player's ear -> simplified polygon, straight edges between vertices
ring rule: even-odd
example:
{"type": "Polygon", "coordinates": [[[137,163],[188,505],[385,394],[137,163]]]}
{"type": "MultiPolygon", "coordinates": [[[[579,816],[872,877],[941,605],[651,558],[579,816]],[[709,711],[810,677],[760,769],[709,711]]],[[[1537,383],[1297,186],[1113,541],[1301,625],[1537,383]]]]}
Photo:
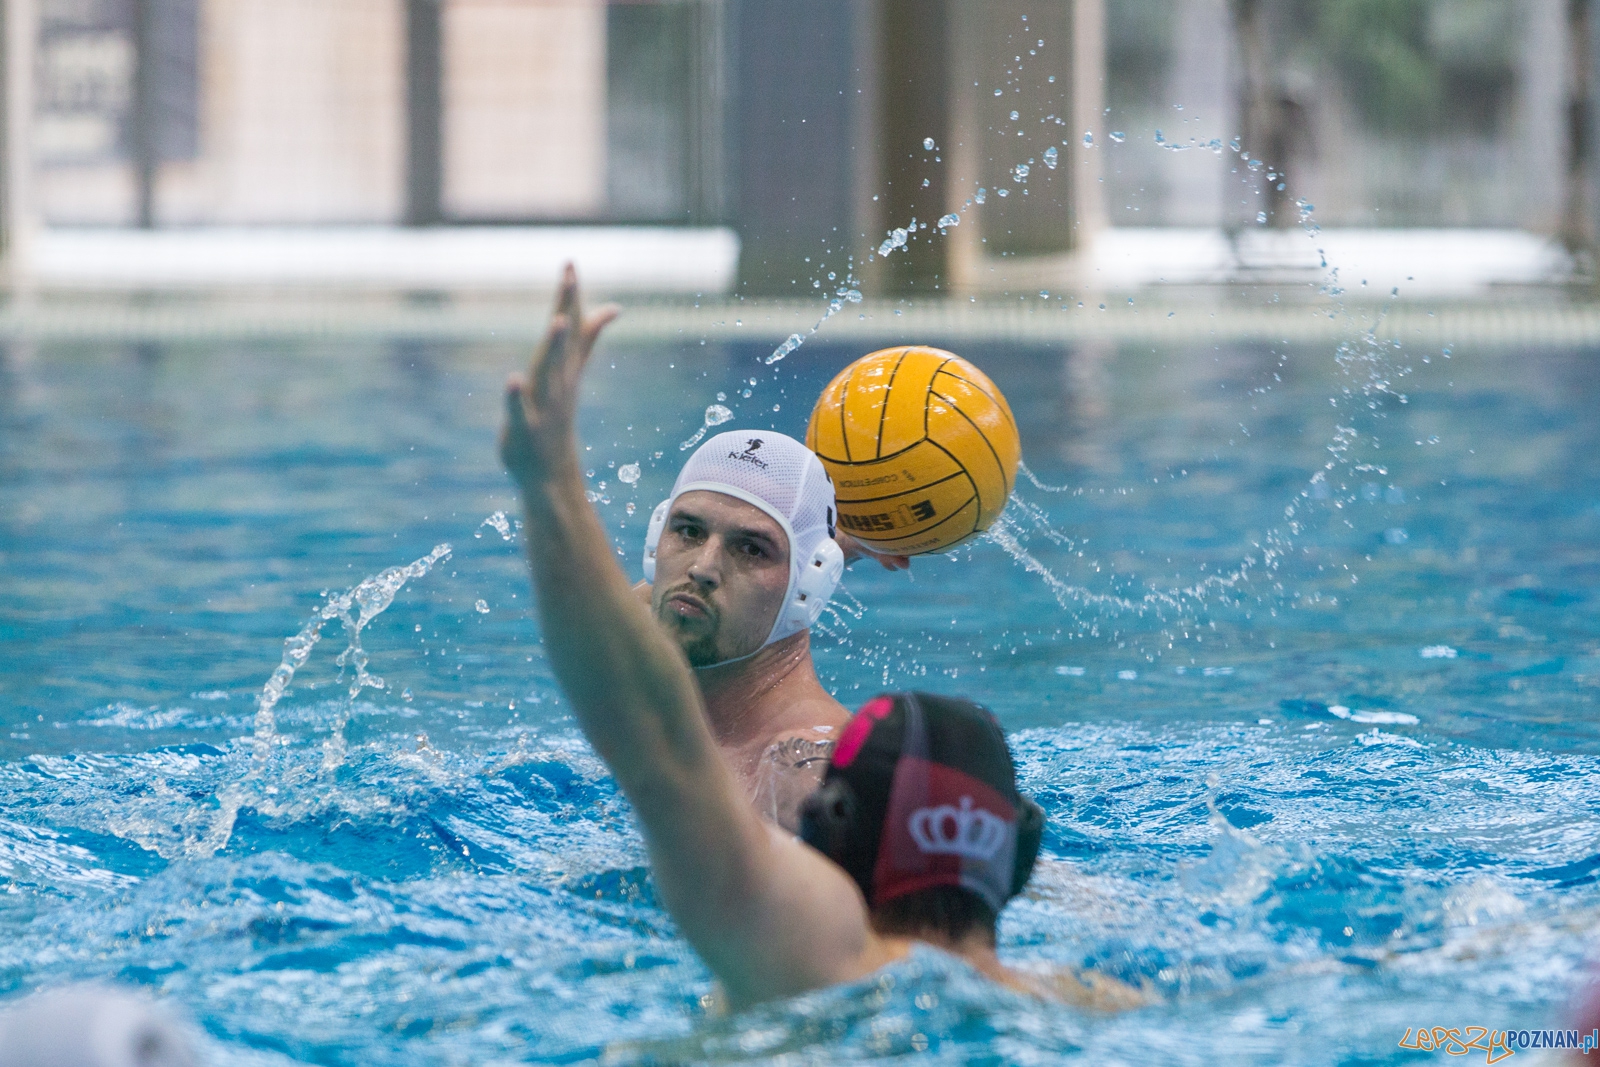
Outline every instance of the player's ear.
{"type": "Polygon", "coordinates": [[[1018,834],[1011,890],[1012,897],[1022,892],[1033,870],[1041,845],[1046,820],[1042,809],[1032,798],[1020,797],[1018,816],[1018,834]]]}

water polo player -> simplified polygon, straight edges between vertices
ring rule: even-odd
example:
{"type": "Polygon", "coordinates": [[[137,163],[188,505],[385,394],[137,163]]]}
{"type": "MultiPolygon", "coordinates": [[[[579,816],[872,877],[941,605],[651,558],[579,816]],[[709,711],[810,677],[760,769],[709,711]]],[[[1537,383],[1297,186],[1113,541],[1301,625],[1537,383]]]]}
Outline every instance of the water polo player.
{"type": "MultiPolygon", "coordinates": [[[[694,669],[716,742],[759,812],[790,830],[796,829],[798,804],[818,783],[830,746],[849,714],[818,681],[809,645],[809,629],[823,610],[849,557],[871,555],[891,569],[908,565],[904,557],[872,553],[837,531],[833,485],[813,452],[786,435],[760,430],[727,432],[712,437],[693,453],[650,520],[644,552],[645,581],[638,590],[666,632],[672,636],[694,669]]],[[[566,275],[557,319],[577,307],[576,279],[566,275]]],[[[511,473],[523,482],[523,467],[508,454],[511,473]]]]}
{"type": "MultiPolygon", "coordinates": [[[[835,582],[840,559],[823,534],[827,516],[811,509],[825,498],[806,473],[788,479],[796,498],[784,504],[732,471],[696,482],[725,463],[691,464],[660,519],[654,546],[657,608],[677,630],[645,611],[612,557],[606,532],[585,497],[574,432],[578,381],[599,332],[615,313],[609,308],[583,318],[569,266],[555,315],[527,379],[509,382],[501,454],[523,491],[529,559],[547,655],[584,731],[636,808],[663,901],[736,1003],[778,997],[862,976],[906,954],[919,939],[955,952],[995,979],[1033,990],[1041,986],[1000,966],[994,951],[994,916],[1025,882],[1038,844],[1041,816],[1016,791],[1009,754],[995,720],[972,704],[924,696],[885,697],[870,703],[842,730],[822,788],[803,805],[806,843],[757,816],[716,731],[741,728],[736,712],[723,721],[710,711],[689,655],[708,661],[700,670],[739,670],[802,633],[817,598],[835,582]],[[686,518],[680,551],[669,539],[679,507],[686,518]],[[819,573],[803,579],[789,561],[790,554],[819,573]],[[772,602],[764,630],[753,605],[772,602]],[[738,581],[751,584],[744,593],[725,591],[738,581]],[[758,541],[773,550],[757,559],[758,541]]],[[[805,455],[793,453],[796,470],[809,470],[805,455]]]]}

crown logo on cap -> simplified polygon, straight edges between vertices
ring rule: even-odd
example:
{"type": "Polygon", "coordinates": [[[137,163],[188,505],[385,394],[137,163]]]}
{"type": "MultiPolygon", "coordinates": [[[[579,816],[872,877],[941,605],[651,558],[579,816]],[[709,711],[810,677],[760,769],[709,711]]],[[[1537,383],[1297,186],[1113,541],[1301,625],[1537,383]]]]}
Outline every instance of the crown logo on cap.
{"type": "Polygon", "coordinates": [[[963,795],[960,799],[960,809],[948,804],[916,810],[909,818],[908,829],[919,849],[926,854],[952,854],[976,860],[991,860],[1006,840],[1007,822],[982,808],[974,808],[971,797],[963,795]]]}

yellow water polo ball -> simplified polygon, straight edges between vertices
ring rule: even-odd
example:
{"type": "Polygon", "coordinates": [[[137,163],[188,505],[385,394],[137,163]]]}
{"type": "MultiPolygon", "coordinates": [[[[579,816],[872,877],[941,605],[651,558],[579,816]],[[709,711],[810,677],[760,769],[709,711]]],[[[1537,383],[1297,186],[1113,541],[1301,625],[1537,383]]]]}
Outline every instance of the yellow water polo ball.
{"type": "Polygon", "coordinates": [[[946,550],[985,530],[1002,511],[1014,484],[1021,456],[1018,431],[1011,409],[994,383],[971,363],[948,351],[922,346],[878,350],[851,363],[825,387],[810,417],[805,442],[820,458],[834,482],[841,528],[876,551],[912,555],[946,550]]]}

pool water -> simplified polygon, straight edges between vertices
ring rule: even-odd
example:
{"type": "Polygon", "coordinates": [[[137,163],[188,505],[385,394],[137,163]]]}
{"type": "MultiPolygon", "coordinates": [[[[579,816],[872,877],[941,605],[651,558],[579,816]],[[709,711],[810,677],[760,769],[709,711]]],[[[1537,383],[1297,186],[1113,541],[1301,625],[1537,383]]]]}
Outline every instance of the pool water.
{"type": "MultiPolygon", "coordinates": [[[[147,986],[199,1022],[214,1064],[876,1062],[910,1055],[952,1063],[1331,1063],[1404,1061],[1407,1028],[1563,1026],[1600,918],[1600,473],[1600,361],[1584,350],[1424,350],[1219,343],[1202,331],[1186,346],[991,343],[961,347],[1012,399],[1030,472],[995,536],[916,563],[909,577],[857,564],[815,642],[823,680],[850,706],[883,688],[921,687],[983,699],[1011,730],[1023,780],[1051,819],[1037,877],[1002,919],[1003,955],[1024,967],[1091,965],[1158,992],[1159,1005],[1109,1018],[1009,995],[931,950],[860,983],[726,1017],[705,1007],[713,984],[657,903],[628,807],[567,716],[531,619],[514,498],[494,456],[502,379],[526,357],[514,344],[390,342],[14,343],[0,365],[0,999],[91,978],[147,986]],[[349,696],[359,657],[335,616],[271,713],[258,719],[261,688],[327,599],[433,553],[359,633],[370,684],[349,696]]],[[[826,332],[772,368],[766,343],[613,344],[589,374],[582,432],[598,504],[632,573],[647,518],[717,393],[743,424],[800,433],[812,397],[860,348],[827,343],[826,332]]]]}

